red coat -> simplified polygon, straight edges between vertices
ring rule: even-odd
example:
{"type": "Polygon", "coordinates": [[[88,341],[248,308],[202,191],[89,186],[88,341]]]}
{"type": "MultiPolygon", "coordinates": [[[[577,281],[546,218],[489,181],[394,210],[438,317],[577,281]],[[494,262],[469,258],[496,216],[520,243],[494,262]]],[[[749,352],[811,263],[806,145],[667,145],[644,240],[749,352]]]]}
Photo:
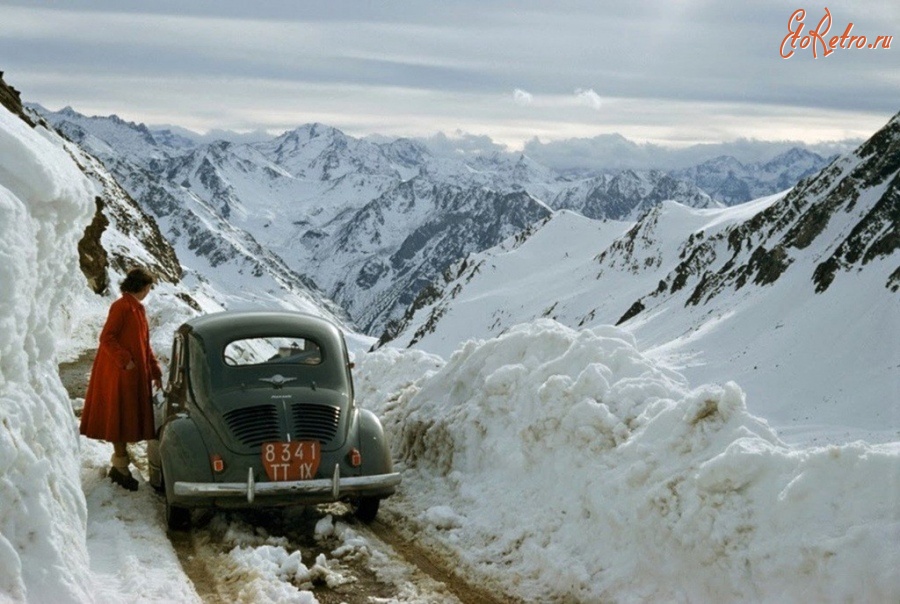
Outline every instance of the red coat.
{"type": "Polygon", "coordinates": [[[135,297],[126,293],[111,305],[108,317],[100,336],[100,344],[93,365],[81,419],[80,432],[88,437],[113,442],[134,442],[155,438],[152,403],[152,379],[161,379],[160,366],[151,349],[149,341],[149,329],[143,304],[135,297]],[[135,367],[126,369],[130,361],[134,361],[135,367]]]}

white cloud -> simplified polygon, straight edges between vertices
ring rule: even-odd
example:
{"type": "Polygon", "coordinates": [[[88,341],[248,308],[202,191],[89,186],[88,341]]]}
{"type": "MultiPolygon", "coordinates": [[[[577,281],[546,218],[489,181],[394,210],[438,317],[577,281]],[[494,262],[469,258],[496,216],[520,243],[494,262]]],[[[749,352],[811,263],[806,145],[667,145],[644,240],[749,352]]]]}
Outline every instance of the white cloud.
{"type": "Polygon", "coordinates": [[[417,139],[422,141],[434,155],[455,157],[461,155],[487,155],[495,153],[501,153],[505,151],[505,147],[494,142],[490,137],[483,135],[475,135],[457,130],[450,137],[441,131],[429,137],[417,139]]]}
{"type": "Polygon", "coordinates": [[[533,104],[534,100],[533,95],[523,90],[516,88],[513,93],[513,98],[515,103],[521,106],[529,106],[533,104]]]}
{"type": "Polygon", "coordinates": [[[592,89],[584,90],[580,89],[576,89],[575,92],[576,97],[579,103],[592,108],[596,110],[600,110],[602,106],[602,98],[592,89]]]}
{"type": "Polygon", "coordinates": [[[862,141],[858,140],[832,141],[819,144],[807,144],[799,140],[766,141],[746,138],[715,144],[697,144],[681,148],[661,146],[657,144],[636,142],[617,134],[607,134],[588,138],[573,138],[562,140],[543,142],[535,138],[525,144],[524,151],[528,156],[538,162],[556,169],[584,168],[591,169],[601,166],[607,169],[635,169],[639,170],[656,169],[681,169],[721,156],[731,156],[744,163],[766,161],[794,147],[801,147],[825,156],[849,151],[862,141]]]}

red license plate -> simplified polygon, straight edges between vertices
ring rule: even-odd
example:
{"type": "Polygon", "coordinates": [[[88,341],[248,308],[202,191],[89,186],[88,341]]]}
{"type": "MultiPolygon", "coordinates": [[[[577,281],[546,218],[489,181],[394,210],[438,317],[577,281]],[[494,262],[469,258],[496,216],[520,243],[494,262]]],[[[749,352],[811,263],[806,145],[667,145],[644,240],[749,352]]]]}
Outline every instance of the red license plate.
{"type": "Polygon", "coordinates": [[[288,442],[266,442],[262,444],[261,457],[267,475],[270,481],[291,481],[314,479],[321,460],[321,445],[319,441],[290,441],[288,442]]]}

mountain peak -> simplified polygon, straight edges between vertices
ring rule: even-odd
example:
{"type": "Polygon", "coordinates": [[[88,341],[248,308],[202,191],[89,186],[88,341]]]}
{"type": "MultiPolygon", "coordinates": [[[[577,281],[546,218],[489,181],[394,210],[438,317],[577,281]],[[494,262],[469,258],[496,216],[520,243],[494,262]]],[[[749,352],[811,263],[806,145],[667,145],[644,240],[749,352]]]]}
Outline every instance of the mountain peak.
{"type": "Polygon", "coordinates": [[[58,113],[61,115],[72,118],[77,118],[86,117],[78,112],[74,108],[69,105],[64,106],[58,113]]]}
{"type": "Polygon", "coordinates": [[[324,137],[347,137],[344,133],[336,128],[319,122],[305,124],[289,132],[301,138],[305,138],[309,140],[324,137]]]}

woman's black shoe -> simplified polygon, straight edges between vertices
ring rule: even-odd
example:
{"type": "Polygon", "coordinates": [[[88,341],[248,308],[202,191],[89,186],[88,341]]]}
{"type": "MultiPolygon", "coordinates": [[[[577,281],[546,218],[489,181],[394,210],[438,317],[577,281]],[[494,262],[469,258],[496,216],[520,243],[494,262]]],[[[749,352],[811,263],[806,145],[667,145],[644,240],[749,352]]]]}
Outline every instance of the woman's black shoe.
{"type": "Polygon", "coordinates": [[[109,470],[108,475],[111,481],[130,491],[134,491],[138,490],[138,481],[128,472],[124,472],[113,466],[109,470]]]}

